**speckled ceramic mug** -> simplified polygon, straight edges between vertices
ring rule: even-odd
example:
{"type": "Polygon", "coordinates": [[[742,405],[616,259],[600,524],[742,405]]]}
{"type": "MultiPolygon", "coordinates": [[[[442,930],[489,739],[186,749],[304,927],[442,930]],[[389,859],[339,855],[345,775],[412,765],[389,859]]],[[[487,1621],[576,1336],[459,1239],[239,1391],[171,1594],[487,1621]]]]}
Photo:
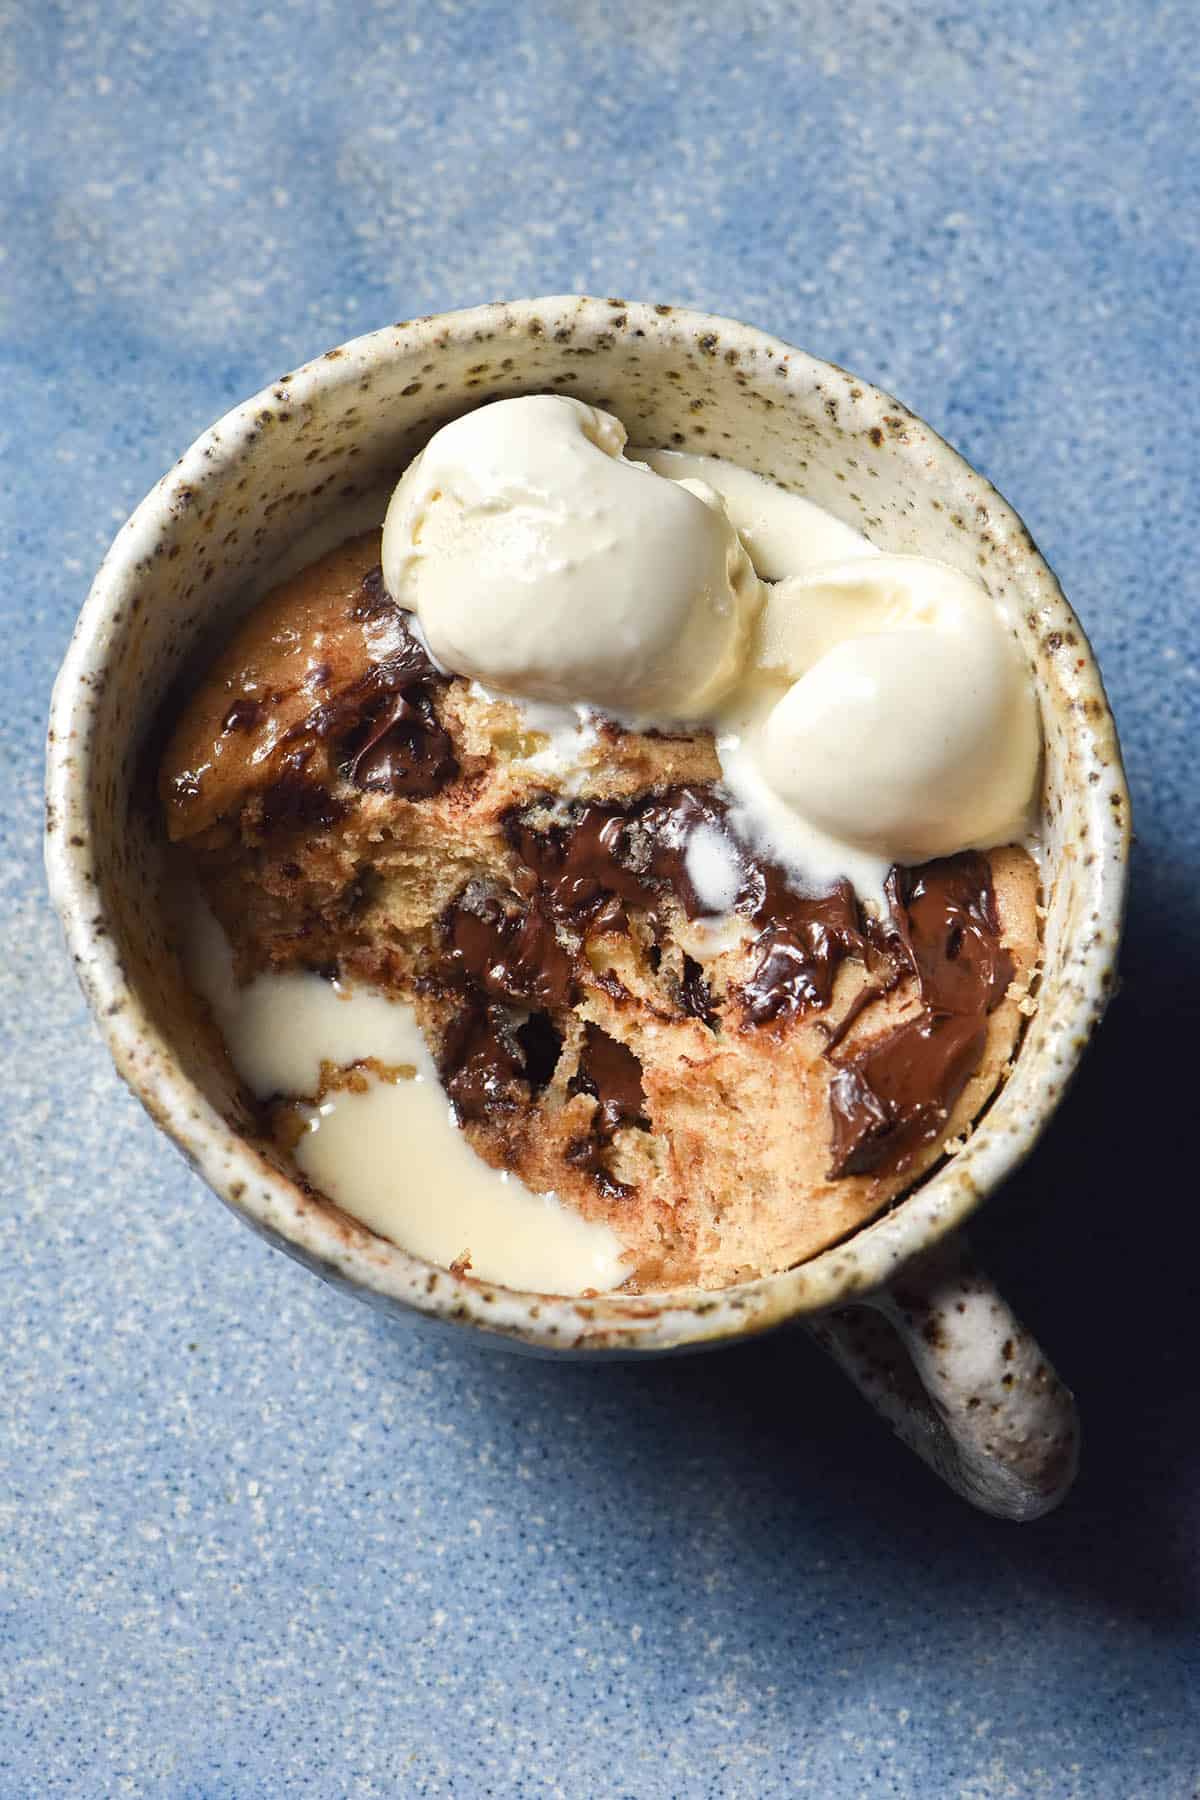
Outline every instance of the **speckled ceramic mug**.
{"type": "Polygon", "coordinates": [[[971,1501],[1000,1516],[1030,1519],[1054,1505],[1071,1483],[1078,1451],[1073,1400],[987,1279],[967,1261],[957,1228],[1030,1151],[1056,1107],[1110,994],[1122,920],[1129,830],[1128,800],[1113,723],[1085,636],[1020,520],[984,479],[902,405],[849,374],[741,324],[669,307],[570,296],[502,304],[400,323],[349,343],[281,379],[219,421],[168,471],[119,533],[92,587],[55,689],[49,738],[46,858],[52,891],[83,986],[121,1074],[215,1192],[261,1233],[323,1276],[397,1315],[453,1322],[499,1344],[558,1354],[639,1354],[711,1347],[802,1318],[906,1441],[971,1501]],[[634,441],[722,455],[807,496],[891,551],[927,553],[981,576],[1012,615],[1037,688],[1044,725],[1045,936],[1038,1002],[1010,1078],[961,1151],[874,1223],[797,1268],[721,1291],[563,1299],[487,1286],[424,1263],[307,1193],[255,1128],[231,1077],[186,1029],[191,1004],[160,906],[160,828],[137,780],[144,747],[166,693],[200,643],[231,622],[303,528],[336,523],[400,470],[436,426],[488,398],[541,389],[573,394],[618,413],[634,441]]]}

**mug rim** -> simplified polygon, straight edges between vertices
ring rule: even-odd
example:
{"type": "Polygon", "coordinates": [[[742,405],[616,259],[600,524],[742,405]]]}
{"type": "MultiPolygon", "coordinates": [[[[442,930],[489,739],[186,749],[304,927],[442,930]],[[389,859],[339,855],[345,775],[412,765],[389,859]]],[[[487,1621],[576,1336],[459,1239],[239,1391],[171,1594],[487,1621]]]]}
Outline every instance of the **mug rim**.
{"type": "Polygon", "coordinates": [[[713,1345],[837,1306],[883,1286],[904,1264],[958,1227],[1029,1154],[1055,1111],[1111,992],[1127,893],[1130,808],[1114,723],[1094,654],[1055,577],[1012,506],[935,431],[886,392],[755,327],[698,310],[561,294],[478,306],[402,322],[347,340],[238,404],[204,431],[150,491],[116,535],[91,586],[55,684],[47,738],[45,855],[50,891],[86,997],[121,1077],[215,1193],[269,1240],[330,1280],[385,1308],[396,1305],[544,1352],[639,1353],[713,1345]],[[574,1298],[514,1290],[452,1274],[359,1227],[351,1229],[240,1137],[184,1072],[127,976],[99,899],[91,851],[88,768],[95,726],[94,693],[101,682],[115,615],[131,596],[182,489],[227,468],[240,457],[284,385],[292,409],[389,358],[471,340],[500,317],[518,329],[561,313],[593,329],[608,325],[617,306],[649,337],[681,337],[693,346],[707,336],[773,360],[781,395],[831,379],[848,382],[857,415],[919,429],[920,444],[897,432],[890,447],[916,469],[934,467],[972,505],[986,504],[993,539],[1020,549],[1073,647],[1068,725],[1107,767],[1108,781],[1078,788],[1093,858],[1082,872],[1094,929],[1090,941],[1073,952],[1073,983],[1040,1050],[1057,1078],[1004,1134],[974,1132],[961,1153],[932,1172],[875,1218],[799,1266],[722,1289],[574,1298]]]}

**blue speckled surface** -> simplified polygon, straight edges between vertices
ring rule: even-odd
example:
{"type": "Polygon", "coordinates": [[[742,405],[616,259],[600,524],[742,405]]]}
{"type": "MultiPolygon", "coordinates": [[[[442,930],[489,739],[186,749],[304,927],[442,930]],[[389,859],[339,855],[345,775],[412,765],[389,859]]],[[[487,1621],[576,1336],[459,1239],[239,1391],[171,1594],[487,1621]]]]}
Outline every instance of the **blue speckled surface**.
{"type": "Polygon", "coordinates": [[[6,1166],[0,1258],[0,1796],[31,1796],[665,1796],[1193,1796],[1200,1786],[1200,1459],[1195,1422],[1199,1225],[1180,1123],[1190,1125],[1198,983],[1197,584],[1193,522],[1198,410],[1194,10],[1186,3],[903,5],[854,0],[692,6],[663,0],[458,5],[9,4],[0,6],[0,607],[4,608],[3,1025],[6,1166]],[[227,405],[323,347],[386,320],[486,298],[576,288],[685,302],[749,318],[896,391],[976,460],[1027,517],[1099,647],[1126,744],[1140,840],[1123,993],[1048,1145],[979,1226],[978,1243],[1081,1397],[1088,1437],[1082,1478],[1060,1514],[1023,1529],[972,1516],[896,1446],[803,1340],[644,1368],[546,1367],[387,1327],[264,1248],[203,1192],[112,1076],[65,966],[39,873],[40,746],[49,685],[91,574],[116,526],[172,458],[227,405]],[[1173,1032],[1188,1052],[1177,1072],[1156,1051],[1173,1032]]]}

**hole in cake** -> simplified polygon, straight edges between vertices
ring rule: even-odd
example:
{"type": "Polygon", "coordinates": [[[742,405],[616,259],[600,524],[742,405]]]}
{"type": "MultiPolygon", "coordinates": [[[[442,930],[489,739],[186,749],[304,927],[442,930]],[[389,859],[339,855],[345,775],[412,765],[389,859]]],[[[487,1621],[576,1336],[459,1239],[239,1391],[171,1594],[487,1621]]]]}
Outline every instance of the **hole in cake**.
{"type": "Polygon", "coordinates": [[[524,1058],[525,1074],[533,1096],[539,1093],[551,1082],[561,1054],[564,1038],[547,1012],[539,1011],[531,1014],[524,1024],[518,1027],[515,1034],[524,1058]]]}

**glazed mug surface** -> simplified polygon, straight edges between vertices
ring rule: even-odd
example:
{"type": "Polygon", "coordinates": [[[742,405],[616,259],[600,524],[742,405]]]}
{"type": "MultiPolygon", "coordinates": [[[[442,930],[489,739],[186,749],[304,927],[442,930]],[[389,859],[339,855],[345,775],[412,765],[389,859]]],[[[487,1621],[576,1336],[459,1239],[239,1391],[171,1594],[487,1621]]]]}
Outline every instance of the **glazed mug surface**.
{"type": "Polygon", "coordinates": [[[122,1076],[212,1189],[261,1234],[323,1276],[397,1315],[452,1322],[497,1343],[553,1355],[638,1355],[709,1347],[801,1319],[910,1445],[971,1502],[1005,1518],[1033,1518],[1058,1502],[1074,1477],[1079,1432],[1072,1398],[958,1239],[962,1223],[1031,1151],[1074,1072],[1113,985],[1125,896],[1130,812],[1116,735],[1099,673],[1080,626],[1019,518],[980,475],[900,403],[855,377],[740,323],[660,305],[561,295],[405,321],[348,343],[283,377],[213,425],[163,477],[116,536],[83,609],[55,689],[48,746],[46,856],[51,889],[87,997],[122,1076]],[[1010,615],[1039,697],[1045,746],[1042,794],[1043,961],[1034,1011],[1008,1080],[958,1152],[877,1220],[799,1267],[722,1290],[567,1299],[488,1286],[420,1261],[306,1191],[256,1126],[228,1068],[189,1027],[193,1007],[161,902],[162,831],[147,795],[146,759],[164,699],[259,592],[322,547],[382,519],[382,501],[405,465],[438,425],[489,399],[537,390],[568,393],[617,413],[634,443],[723,456],[805,495],[888,550],[935,556],[981,578],[1010,615]]]}

